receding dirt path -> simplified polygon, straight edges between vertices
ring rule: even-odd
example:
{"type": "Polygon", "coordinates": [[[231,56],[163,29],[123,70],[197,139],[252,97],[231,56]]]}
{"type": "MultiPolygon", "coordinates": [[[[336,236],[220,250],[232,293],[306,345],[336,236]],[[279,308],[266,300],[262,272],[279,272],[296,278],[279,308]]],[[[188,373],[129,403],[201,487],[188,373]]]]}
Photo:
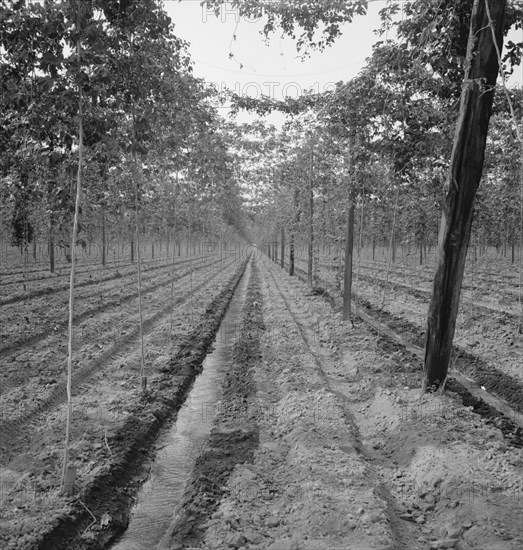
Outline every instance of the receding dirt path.
{"type": "MultiPolygon", "coordinates": [[[[212,475],[204,484],[193,483],[187,502],[211,502],[206,523],[198,514],[199,536],[185,538],[182,526],[170,540],[172,549],[195,547],[214,549],[372,549],[409,550],[433,548],[516,550],[523,542],[521,485],[522,461],[519,450],[496,427],[463,404],[460,396],[448,390],[447,395],[418,397],[422,373],[419,364],[408,364],[409,357],[396,354],[362,323],[342,323],[325,300],[310,293],[305,285],[266,260],[258,261],[263,319],[258,322],[262,330],[252,332],[259,341],[261,356],[248,363],[255,386],[241,408],[232,410],[230,421],[258,426],[259,442],[252,459],[248,457],[214,487],[212,475]]],[[[219,433],[220,417],[215,418],[219,433]]]]}
{"type": "MultiPolygon", "coordinates": [[[[258,446],[258,427],[252,416],[250,419],[244,414],[255,397],[255,387],[253,377],[253,368],[259,357],[259,335],[263,327],[261,312],[261,299],[256,265],[250,267],[246,274],[248,285],[237,298],[244,301],[236,326],[226,327],[224,331],[236,333],[232,353],[227,355],[229,364],[219,366],[227,370],[221,384],[222,397],[220,401],[203,404],[202,415],[199,420],[212,425],[209,440],[196,462],[180,503],[175,512],[173,522],[157,548],[182,548],[196,546],[202,542],[210,515],[215,511],[224,495],[225,485],[235,465],[252,461],[254,451],[258,446]]],[[[228,314],[223,322],[230,322],[228,314]]]]}
{"type": "MultiPolygon", "coordinates": [[[[321,295],[259,254],[252,268],[232,363],[223,383],[221,404],[206,412],[206,422],[212,421],[210,440],[197,459],[169,531],[155,533],[155,539],[162,537],[161,549],[326,550],[519,550],[523,545],[523,459],[519,436],[489,410],[471,400],[464,389],[450,383],[444,395],[420,395],[422,367],[418,356],[358,320],[345,323],[327,295],[321,295]]],[[[181,308],[173,317],[182,339],[170,348],[176,358],[169,360],[165,345],[170,333],[160,326],[149,334],[149,344],[160,353],[150,374],[151,390],[145,398],[133,390],[128,375],[136,369],[137,357],[127,356],[129,365],[119,370],[116,362],[85,386],[85,403],[94,403],[110,415],[105,439],[102,424],[93,427],[88,410],[75,435],[74,460],[81,464],[79,494],[68,500],[42,484],[53,477],[43,470],[18,482],[9,496],[12,501],[33,482],[46,497],[39,503],[24,502],[20,508],[4,508],[5,549],[88,550],[104,548],[126,525],[133,495],[155,467],[152,448],[159,431],[178,409],[204,357],[241,272],[237,271],[208,307],[199,306],[196,327],[182,330],[184,313],[181,308]]],[[[40,427],[34,432],[56,447],[61,435],[54,429],[64,420],[47,413],[50,431],[40,427]]],[[[39,460],[56,466],[59,457],[43,451],[39,460]]],[[[204,304],[205,283],[195,297],[204,304]]]]}

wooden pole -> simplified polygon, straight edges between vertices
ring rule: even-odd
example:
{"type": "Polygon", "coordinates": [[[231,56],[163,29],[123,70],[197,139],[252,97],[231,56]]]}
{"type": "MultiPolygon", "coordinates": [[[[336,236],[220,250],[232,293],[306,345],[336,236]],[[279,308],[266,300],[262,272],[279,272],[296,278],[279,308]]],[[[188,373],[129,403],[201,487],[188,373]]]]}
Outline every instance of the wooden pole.
{"type": "Polygon", "coordinates": [[[105,213],[105,206],[106,205],[102,204],[101,212],[102,216],[102,266],[105,267],[106,265],[106,234],[105,213]]]}
{"type": "MultiPolygon", "coordinates": [[[[74,474],[73,469],[69,467],[69,445],[73,410],[72,395],[72,374],[73,340],[74,294],[75,269],[76,265],[76,250],[79,210],[81,195],[82,170],[83,154],[83,109],[82,94],[80,86],[78,84],[78,92],[79,96],[78,103],[78,130],[79,138],[77,179],[77,183],[72,238],[71,268],[69,290],[68,344],[67,381],[66,383],[67,397],[67,410],[66,429],[61,484],[62,491],[66,491],[69,495],[73,493],[74,474]]],[[[77,55],[78,69],[81,65],[81,47],[80,38],[77,39],[77,55]]],[[[79,33],[80,31],[80,4],[78,4],[77,11],[77,27],[79,33]]]]}
{"type": "Polygon", "coordinates": [[[474,199],[482,174],[486,141],[499,65],[496,50],[500,51],[503,43],[503,28],[506,0],[474,0],[472,11],[459,118],[456,127],[448,183],[448,189],[444,203],[440,230],[432,295],[428,311],[424,366],[424,378],[422,390],[443,388],[446,379],[454,335],[462,282],[473,216],[474,199]],[[495,27],[491,29],[489,21],[490,15],[495,27]],[[493,34],[497,39],[495,44],[493,34]]]}
{"type": "Polygon", "coordinates": [[[314,234],[314,227],[313,222],[314,208],[313,185],[313,155],[312,144],[310,150],[309,180],[309,231],[308,254],[308,259],[307,282],[308,286],[312,288],[313,266],[313,256],[314,234]]]}
{"type": "Polygon", "coordinates": [[[347,235],[345,247],[344,278],[343,309],[343,313],[342,320],[349,320],[351,313],[352,274],[353,258],[354,226],[354,214],[355,210],[354,201],[351,199],[348,212],[347,231],[347,235]]]}
{"type": "Polygon", "coordinates": [[[143,327],[142,304],[141,279],[141,261],[140,240],[139,217],[138,186],[137,180],[139,175],[137,158],[136,154],[136,150],[133,150],[133,160],[134,166],[133,175],[134,193],[135,215],[136,246],[137,258],[137,279],[138,299],[139,321],[139,334],[141,350],[140,359],[140,389],[145,392],[147,384],[147,379],[145,375],[145,357],[144,348],[143,327]]]}
{"type": "Polygon", "coordinates": [[[284,268],[284,264],[285,258],[284,254],[285,250],[285,232],[283,226],[281,229],[281,253],[280,264],[281,268],[284,268]]]}

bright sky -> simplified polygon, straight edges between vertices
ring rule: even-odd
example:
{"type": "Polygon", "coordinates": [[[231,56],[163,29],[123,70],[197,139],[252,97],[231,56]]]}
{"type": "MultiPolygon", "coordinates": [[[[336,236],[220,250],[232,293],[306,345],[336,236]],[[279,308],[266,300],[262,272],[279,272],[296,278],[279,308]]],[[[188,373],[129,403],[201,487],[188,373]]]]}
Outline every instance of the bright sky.
{"type": "Polygon", "coordinates": [[[297,57],[294,41],[289,38],[281,38],[275,32],[267,46],[261,33],[263,21],[252,21],[240,18],[238,12],[233,10],[231,5],[225,5],[218,18],[197,0],[165,0],[165,8],[175,24],[175,34],[191,43],[189,52],[194,60],[194,75],[216,84],[219,89],[228,88],[251,97],[259,97],[263,94],[280,100],[288,96],[297,97],[310,87],[319,92],[330,89],[334,83],[341,80],[345,81],[356,75],[365,63],[365,58],[372,53],[372,44],[379,39],[372,31],[378,24],[378,12],[385,4],[384,0],[371,3],[368,16],[357,18],[336,43],[322,53],[314,52],[304,61],[297,57]],[[229,58],[230,51],[234,54],[234,59],[229,58]]]}
{"type": "MultiPolygon", "coordinates": [[[[217,18],[200,0],[165,0],[165,8],[175,24],[175,34],[191,43],[189,50],[194,63],[194,75],[216,84],[219,89],[228,88],[251,97],[259,97],[263,94],[280,100],[286,96],[297,97],[310,87],[319,92],[330,89],[334,83],[341,80],[345,81],[356,75],[365,63],[365,59],[371,55],[373,43],[382,39],[373,32],[379,25],[378,11],[385,6],[385,0],[371,0],[366,16],[358,17],[350,24],[346,24],[344,35],[322,53],[313,51],[310,57],[303,61],[297,57],[294,41],[289,38],[282,38],[276,33],[272,35],[268,46],[260,33],[264,22],[242,19],[229,3],[225,5],[217,18]],[[229,58],[229,52],[234,53],[234,58],[229,58]]],[[[521,86],[523,81],[523,70],[520,66],[510,80],[510,84],[521,86]]],[[[523,39],[523,31],[517,31],[521,36],[511,36],[514,41],[523,39]]],[[[274,122],[280,121],[281,116],[275,118],[274,122]]]]}

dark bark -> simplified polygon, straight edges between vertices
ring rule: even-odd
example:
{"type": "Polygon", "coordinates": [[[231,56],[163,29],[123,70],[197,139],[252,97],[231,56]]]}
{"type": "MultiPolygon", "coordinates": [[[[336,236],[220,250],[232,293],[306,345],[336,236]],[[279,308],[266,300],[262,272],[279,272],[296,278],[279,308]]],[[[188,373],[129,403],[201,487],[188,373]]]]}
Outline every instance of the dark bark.
{"type": "MultiPolygon", "coordinates": [[[[425,353],[423,390],[438,388],[444,384],[447,374],[455,328],[466,256],[470,238],[474,200],[481,177],[484,163],[484,154],[496,80],[498,72],[498,59],[488,18],[485,0],[475,0],[473,4],[459,117],[455,133],[448,184],[448,190],[443,207],[432,295],[428,313],[425,353]]],[[[506,0],[487,0],[494,23],[496,39],[500,50],[503,42],[503,28],[506,0]]]]}

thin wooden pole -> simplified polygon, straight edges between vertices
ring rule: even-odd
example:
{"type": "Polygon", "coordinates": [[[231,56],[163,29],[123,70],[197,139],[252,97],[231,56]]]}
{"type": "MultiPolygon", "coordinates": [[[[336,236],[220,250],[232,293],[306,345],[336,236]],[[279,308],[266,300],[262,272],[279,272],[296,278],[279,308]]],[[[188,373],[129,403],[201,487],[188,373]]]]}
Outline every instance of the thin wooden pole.
{"type": "Polygon", "coordinates": [[[364,196],[362,192],[362,198],[360,220],[359,234],[358,251],[358,263],[357,267],[356,288],[356,312],[358,312],[359,302],[359,283],[360,275],[361,257],[362,245],[363,225],[364,203],[364,196]]]}
{"type": "Polygon", "coordinates": [[[351,313],[352,274],[353,254],[354,230],[354,213],[355,209],[352,197],[348,210],[347,233],[345,251],[344,274],[343,312],[342,320],[349,320],[351,313]]]}
{"type": "Polygon", "coordinates": [[[136,155],[136,151],[133,151],[134,173],[133,181],[134,187],[135,220],[136,241],[137,261],[137,276],[138,298],[139,320],[139,333],[141,350],[140,359],[140,390],[145,391],[147,384],[147,379],[145,375],[145,355],[144,350],[143,327],[141,280],[141,261],[140,240],[139,217],[138,184],[137,186],[138,172],[138,165],[136,155]]]}
{"type": "Polygon", "coordinates": [[[313,263],[314,228],[313,222],[314,208],[313,185],[313,154],[312,145],[311,143],[310,152],[309,179],[309,231],[308,254],[308,261],[307,282],[309,287],[312,287],[313,263]]]}
{"type": "Polygon", "coordinates": [[[284,268],[285,256],[285,231],[283,227],[281,229],[281,253],[280,264],[281,268],[284,268]]]}
{"type": "Polygon", "coordinates": [[[394,209],[392,229],[391,230],[391,234],[389,252],[389,259],[386,273],[386,277],[383,295],[382,302],[380,308],[383,312],[388,284],[392,260],[394,241],[396,221],[397,208],[398,204],[399,192],[399,186],[396,192],[396,196],[394,209]]]}
{"type": "MultiPolygon", "coordinates": [[[[73,490],[71,475],[68,464],[69,454],[69,447],[73,409],[72,396],[72,368],[73,344],[74,290],[76,260],[76,250],[79,210],[81,195],[82,169],[83,155],[83,107],[82,94],[80,85],[78,85],[79,100],[78,98],[79,114],[78,130],[79,136],[79,148],[77,178],[77,184],[72,239],[71,264],[69,292],[68,344],[67,381],[67,413],[63,463],[61,485],[61,489],[71,495],[73,490]]],[[[80,69],[81,63],[81,47],[80,38],[77,39],[77,56],[78,66],[80,69]]],[[[77,26],[79,31],[80,11],[79,3],[77,14],[77,26]]]]}

